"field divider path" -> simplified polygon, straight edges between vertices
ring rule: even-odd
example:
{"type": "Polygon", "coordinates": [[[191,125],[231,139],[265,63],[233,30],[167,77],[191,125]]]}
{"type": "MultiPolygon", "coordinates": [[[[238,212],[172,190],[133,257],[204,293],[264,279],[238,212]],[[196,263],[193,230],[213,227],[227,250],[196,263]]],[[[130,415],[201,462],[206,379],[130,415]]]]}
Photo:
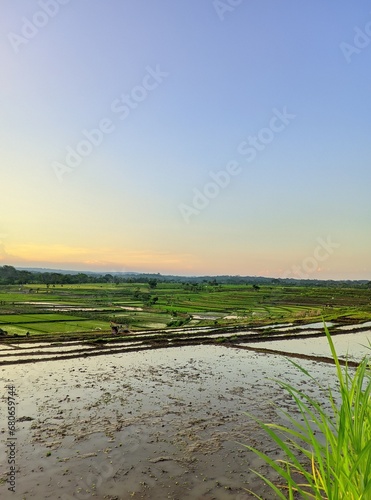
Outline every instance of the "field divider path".
{"type": "MultiPolygon", "coordinates": [[[[217,328],[210,327],[202,328],[192,328],[140,331],[128,335],[114,336],[109,332],[86,332],[82,335],[77,333],[69,335],[61,334],[52,338],[40,335],[29,337],[3,337],[1,342],[4,346],[0,351],[0,365],[8,365],[39,362],[114,354],[122,354],[135,351],[205,344],[209,344],[251,350],[259,353],[319,361],[332,364],[332,359],[324,356],[308,355],[250,346],[239,345],[243,343],[267,342],[276,340],[306,339],[326,336],[321,328],[313,328],[305,331],[297,326],[293,325],[291,329],[282,331],[268,326],[237,326],[217,328]]],[[[354,330],[350,330],[345,333],[351,334],[368,328],[355,325],[354,330]]],[[[331,335],[345,335],[344,330],[338,330],[334,327],[331,335]]],[[[348,360],[348,366],[358,366],[358,363],[348,360]]]]}
{"type": "MultiPolygon", "coordinates": [[[[308,355],[304,354],[285,351],[280,351],[272,349],[259,348],[251,346],[243,346],[236,344],[229,344],[224,346],[226,347],[240,349],[251,351],[262,354],[282,356],[290,358],[295,358],[336,365],[335,361],[332,357],[313,355],[308,355]]],[[[361,364],[358,362],[347,359],[348,360],[338,359],[339,364],[343,366],[347,366],[356,368],[361,364]]]]}

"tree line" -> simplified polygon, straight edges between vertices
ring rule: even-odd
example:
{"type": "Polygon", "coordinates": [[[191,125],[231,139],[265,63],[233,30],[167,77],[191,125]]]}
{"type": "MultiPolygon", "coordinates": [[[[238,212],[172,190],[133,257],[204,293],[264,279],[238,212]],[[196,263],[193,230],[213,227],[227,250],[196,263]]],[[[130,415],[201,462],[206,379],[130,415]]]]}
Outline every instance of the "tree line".
{"type": "Polygon", "coordinates": [[[18,270],[12,266],[6,265],[0,267],[0,284],[6,285],[23,284],[44,284],[48,285],[59,284],[103,283],[114,282],[115,278],[111,274],[99,275],[90,275],[83,273],[69,274],[65,274],[57,272],[36,272],[24,270],[18,270]]]}
{"type": "Polygon", "coordinates": [[[90,273],[88,274],[81,272],[72,273],[19,270],[9,265],[0,266],[0,285],[7,285],[40,284],[53,285],[95,283],[143,283],[148,284],[151,289],[156,288],[157,283],[171,282],[176,283],[182,283],[191,288],[206,284],[217,287],[223,284],[232,284],[237,285],[242,284],[249,285],[253,285],[256,290],[256,285],[307,286],[357,287],[371,289],[371,281],[363,280],[329,280],[305,279],[307,280],[289,278],[283,279],[253,276],[231,276],[227,275],[219,276],[180,276],[143,273],[110,274],[90,273]]]}

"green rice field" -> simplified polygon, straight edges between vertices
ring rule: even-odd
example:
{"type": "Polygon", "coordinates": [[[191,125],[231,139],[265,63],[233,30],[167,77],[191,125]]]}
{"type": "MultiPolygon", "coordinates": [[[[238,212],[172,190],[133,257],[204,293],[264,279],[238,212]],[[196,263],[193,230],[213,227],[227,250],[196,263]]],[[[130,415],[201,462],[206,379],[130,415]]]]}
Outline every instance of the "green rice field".
{"type": "Polygon", "coordinates": [[[110,331],[111,322],[133,331],[152,330],[190,326],[266,325],[287,322],[307,323],[322,320],[362,321],[371,319],[371,290],[366,287],[353,288],[344,286],[300,286],[262,285],[257,289],[250,285],[227,285],[160,283],[152,290],[147,284],[132,283],[114,284],[97,284],[61,285],[50,286],[44,285],[4,285],[0,287],[0,328],[10,335],[46,335],[101,331],[110,331]]]}

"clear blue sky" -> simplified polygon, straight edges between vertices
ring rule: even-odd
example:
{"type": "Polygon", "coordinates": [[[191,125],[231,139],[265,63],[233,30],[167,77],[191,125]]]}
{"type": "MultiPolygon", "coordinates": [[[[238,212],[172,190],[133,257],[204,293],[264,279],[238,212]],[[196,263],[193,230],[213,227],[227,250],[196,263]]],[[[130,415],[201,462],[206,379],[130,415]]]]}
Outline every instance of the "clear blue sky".
{"type": "Polygon", "coordinates": [[[1,169],[0,264],[108,271],[145,271],[186,274],[227,274],[329,278],[371,278],[370,194],[371,10],[367,0],[349,2],[246,0],[188,0],[183,2],[171,0],[59,0],[2,0],[0,21],[1,91],[0,154],[1,169]]]}

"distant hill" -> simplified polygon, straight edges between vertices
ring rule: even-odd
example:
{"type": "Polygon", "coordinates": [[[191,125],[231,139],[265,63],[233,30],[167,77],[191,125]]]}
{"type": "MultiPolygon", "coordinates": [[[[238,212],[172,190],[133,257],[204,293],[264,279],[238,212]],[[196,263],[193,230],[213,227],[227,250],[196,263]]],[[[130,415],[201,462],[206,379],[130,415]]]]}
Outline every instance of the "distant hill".
{"type": "Polygon", "coordinates": [[[106,274],[117,275],[136,275],[142,273],[132,272],[107,272],[87,271],[65,270],[64,269],[42,268],[37,268],[21,267],[15,266],[15,269],[22,271],[25,271],[39,273],[54,273],[67,274],[71,274],[75,275],[76,274],[97,275],[101,276],[106,274]]]}
{"type": "MultiPolygon", "coordinates": [[[[22,271],[26,271],[34,273],[50,273],[71,274],[78,274],[82,272],[83,271],[64,270],[60,269],[42,268],[35,268],[21,267],[15,266],[16,269],[22,271]]],[[[97,273],[93,272],[87,271],[86,273],[84,270],[84,274],[92,275],[97,273]]]]}
{"type": "Polygon", "coordinates": [[[337,285],[350,286],[357,286],[370,284],[370,280],[330,280],[308,279],[282,278],[255,276],[217,275],[188,276],[180,275],[163,275],[159,273],[127,272],[111,272],[79,271],[44,268],[35,268],[15,267],[19,271],[24,271],[33,273],[48,274],[74,275],[87,276],[92,280],[95,277],[107,277],[107,281],[111,277],[112,281],[116,279],[125,281],[129,278],[139,282],[144,282],[155,279],[160,282],[200,283],[205,282],[216,285],[219,284],[267,284],[325,286],[333,286],[337,285]]]}

